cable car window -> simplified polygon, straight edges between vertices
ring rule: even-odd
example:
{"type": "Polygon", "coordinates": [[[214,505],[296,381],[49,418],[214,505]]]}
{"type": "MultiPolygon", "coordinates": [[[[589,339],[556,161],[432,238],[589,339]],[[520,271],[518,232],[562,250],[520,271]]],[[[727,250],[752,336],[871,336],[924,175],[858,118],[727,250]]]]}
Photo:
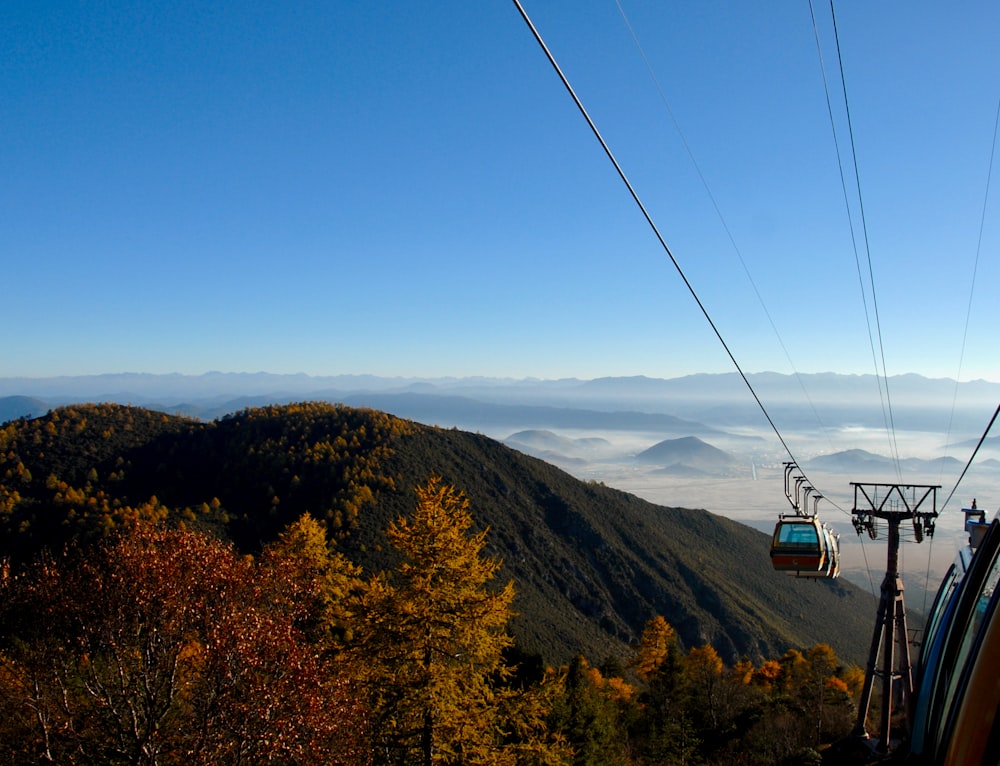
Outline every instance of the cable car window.
{"type": "MultiPolygon", "coordinates": [[[[972,607],[955,660],[951,668],[951,674],[945,694],[942,710],[950,712],[960,685],[965,677],[964,669],[981,627],[990,601],[1000,577],[1000,559],[993,550],[994,556],[989,569],[972,607]]],[[[939,718],[938,729],[939,742],[943,739],[940,727],[946,724],[948,717],[947,713],[939,718]]]]}
{"type": "Polygon", "coordinates": [[[943,578],[941,586],[938,591],[925,627],[921,650],[920,663],[921,669],[926,666],[928,650],[937,633],[942,617],[955,590],[958,582],[958,573],[957,564],[953,563],[943,578]]]}
{"type": "Polygon", "coordinates": [[[957,657],[956,667],[964,667],[969,652],[985,616],[986,611],[1000,576],[1000,558],[994,560],[993,565],[976,602],[957,657]]]}
{"type": "Polygon", "coordinates": [[[817,533],[814,527],[811,523],[785,523],[780,528],[779,532],[778,543],[783,545],[815,547],[818,541],[817,533]]]}
{"type": "Polygon", "coordinates": [[[964,548],[945,575],[932,607],[931,618],[925,631],[918,668],[918,685],[911,745],[912,752],[922,754],[933,748],[942,715],[941,697],[952,676],[953,664],[943,661],[949,642],[950,627],[956,618],[956,610],[960,608],[959,601],[963,595],[960,591],[971,564],[971,553],[964,548]]]}
{"type": "Polygon", "coordinates": [[[946,728],[945,756],[943,762],[949,764],[990,764],[986,753],[995,734],[996,714],[1000,698],[1000,622],[997,615],[998,593],[994,592],[993,598],[989,603],[975,641],[969,653],[969,659],[946,728]]]}

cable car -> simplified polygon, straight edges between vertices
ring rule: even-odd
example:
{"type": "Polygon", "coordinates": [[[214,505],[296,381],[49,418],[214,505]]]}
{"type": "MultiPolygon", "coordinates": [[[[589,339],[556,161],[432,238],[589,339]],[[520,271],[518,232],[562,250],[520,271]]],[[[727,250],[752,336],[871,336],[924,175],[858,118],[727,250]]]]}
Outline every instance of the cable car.
{"type": "Polygon", "coordinates": [[[773,568],[777,571],[782,571],[821,577],[830,576],[834,570],[839,575],[838,548],[835,538],[816,516],[790,516],[780,516],[773,535],[770,554],[773,568]]]}

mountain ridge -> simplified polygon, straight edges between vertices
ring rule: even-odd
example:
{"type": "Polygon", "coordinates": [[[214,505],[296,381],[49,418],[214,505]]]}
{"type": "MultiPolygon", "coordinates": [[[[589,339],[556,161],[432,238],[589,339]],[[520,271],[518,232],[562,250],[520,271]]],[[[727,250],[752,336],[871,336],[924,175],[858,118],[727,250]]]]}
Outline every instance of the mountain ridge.
{"type": "Polygon", "coordinates": [[[56,410],[38,419],[8,423],[0,432],[0,476],[7,475],[1,497],[19,498],[2,518],[5,554],[58,542],[71,532],[78,540],[102,533],[130,505],[142,504],[191,525],[228,536],[250,554],[306,509],[328,524],[340,550],[371,574],[393,564],[383,533],[389,522],[413,509],[413,488],[436,474],[466,494],[479,528],[488,529],[488,552],[503,560],[500,580],[513,579],[519,593],[512,629],[522,647],[559,662],[581,652],[590,657],[625,656],[647,620],[659,614],[672,623],[687,647],[711,642],[725,659],[777,657],[788,648],[829,642],[845,660],[862,661],[874,598],[846,582],[802,583],[773,572],[768,559],[769,536],[703,510],[663,507],[595,482],[582,482],[550,464],[519,453],[481,434],[421,425],[375,411],[317,403],[252,409],[209,423],[119,405],[84,405],[56,410]]]}
{"type": "MultiPolygon", "coordinates": [[[[411,377],[345,374],[326,376],[292,374],[211,372],[199,375],[130,373],[39,378],[0,377],[0,396],[29,396],[47,402],[49,407],[81,402],[104,401],[148,407],[210,420],[249,406],[307,400],[344,401],[394,411],[406,400],[379,401],[377,397],[419,394],[428,397],[462,397],[488,407],[496,405],[539,406],[606,412],[635,412],[671,416],[730,433],[735,427],[765,429],[769,426],[740,376],[735,373],[702,373],[674,378],[635,376],[557,379],[468,377],[411,377]]],[[[830,373],[795,374],[765,372],[747,374],[747,378],[779,428],[828,428],[843,424],[884,428],[879,379],[874,376],[830,373]]],[[[982,380],[958,382],[947,378],[929,378],[913,374],[889,376],[897,425],[915,430],[978,435],[1000,396],[1000,383],[982,380]]],[[[439,425],[473,426],[445,412],[439,425]]],[[[545,427],[546,422],[509,422],[504,427],[545,427]]],[[[441,413],[443,403],[427,400],[423,403],[441,413]]],[[[402,416],[425,419],[420,412],[402,416]]],[[[467,401],[461,405],[467,413],[471,407],[467,401]]]]}

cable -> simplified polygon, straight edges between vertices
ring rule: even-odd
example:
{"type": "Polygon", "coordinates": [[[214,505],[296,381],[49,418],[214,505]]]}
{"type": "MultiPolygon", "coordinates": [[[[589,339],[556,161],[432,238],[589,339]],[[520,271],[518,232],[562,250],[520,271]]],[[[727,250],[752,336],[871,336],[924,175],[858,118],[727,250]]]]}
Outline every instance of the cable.
{"type": "Polygon", "coordinates": [[[655,223],[594,122],[590,116],[519,0],[512,0],[524,20],[569,94],[620,177],[640,211],[692,297],[705,318],[788,455],[794,462],[794,456],[778,428],[727,344],[666,242],[655,223]]]}
{"type": "Polygon", "coordinates": [[[663,89],[631,23],[620,0],[615,0],[616,5],[626,27],[627,28],[678,136],[702,184],[722,227],[726,234],[789,365],[816,420],[833,450],[833,446],[829,433],[816,408],[781,336],[756,283],[752,276],[720,207],[698,163],[663,89]]]}
{"type": "MultiPolygon", "coordinates": [[[[665,240],[616,158],[542,37],[519,0],[513,0],[520,14],[568,93],[618,174],[647,223],[720,343],[773,431],[784,449],[793,462],[797,462],[791,449],[731,350],[665,240]]],[[[824,494],[824,498],[835,508],[850,518],[850,513],[832,501],[824,494]]]]}
{"type": "MultiPolygon", "coordinates": [[[[871,255],[863,197],[862,192],[854,137],[841,50],[833,0],[830,0],[830,9],[844,100],[844,105],[850,141],[853,166],[857,189],[859,209],[866,254],[878,343],[881,360],[882,375],[885,385],[886,407],[888,414],[891,439],[890,447],[896,464],[897,478],[901,481],[901,468],[895,430],[885,355],[871,255]]],[[[876,374],[879,367],[876,362],[876,374]]]]}
{"type": "Polygon", "coordinates": [[[880,373],[866,295],[857,245],[857,236],[854,226],[843,167],[844,163],[840,148],[831,102],[829,85],[823,61],[822,48],[813,4],[810,0],[810,9],[819,57],[830,122],[834,138],[837,159],[848,218],[865,315],[873,361],[889,446],[897,472],[897,477],[901,482],[901,469],[895,433],[879,316],[878,307],[860,179],[841,50],[833,2],[830,0],[830,9],[836,48],[855,178],[863,239],[867,256],[869,277],[878,343],[882,359],[882,368],[880,373]]]}
{"type": "Polygon", "coordinates": [[[1000,403],[997,408],[984,431],[955,484],[948,496],[942,504],[941,509],[943,510],[951,499],[972,463],[979,449],[983,443],[997,418],[1000,413],[1000,403]]]}
{"type": "Polygon", "coordinates": [[[976,257],[974,262],[972,282],[968,304],[962,343],[962,352],[960,357],[959,368],[961,370],[962,359],[964,355],[976,277],[981,250],[991,183],[992,171],[995,155],[998,131],[1000,124],[1000,99],[998,99],[990,157],[987,172],[986,186],[977,241],[976,257]]]}
{"type": "MultiPolygon", "coordinates": [[[[1000,124],[1000,99],[998,99],[997,109],[987,173],[986,186],[973,268],[959,358],[952,403],[945,443],[950,439],[951,431],[957,399],[959,382],[964,358],[979,261],[991,183],[992,171],[996,148],[998,131],[1000,124]]],[[[944,466],[942,460],[941,474],[943,474],[944,466]]]]}

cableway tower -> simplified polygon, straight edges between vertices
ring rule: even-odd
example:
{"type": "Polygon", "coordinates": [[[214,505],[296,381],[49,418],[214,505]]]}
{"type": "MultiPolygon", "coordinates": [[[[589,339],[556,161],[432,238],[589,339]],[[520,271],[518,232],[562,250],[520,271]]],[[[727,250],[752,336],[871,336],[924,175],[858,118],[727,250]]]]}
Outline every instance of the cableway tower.
{"type": "Polygon", "coordinates": [[[916,543],[933,536],[936,517],[936,494],[941,485],[873,484],[851,482],[854,489],[854,505],[852,509],[852,522],[859,535],[866,532],[872,540],[878,537],[878,520],[885,520],[888,541],[886,567],[858,713],[853,735],[865,739],[869,738],[866,726],[876,677],[881,678],[881,711],[876,748],[881,754],[891,751],[891,730],[894,702],[902,700],[908,734],[912,724],[914,688],[903,595],[904,589],[899,567],[900,527],[903,522],[911,523],[916,543]]]}

